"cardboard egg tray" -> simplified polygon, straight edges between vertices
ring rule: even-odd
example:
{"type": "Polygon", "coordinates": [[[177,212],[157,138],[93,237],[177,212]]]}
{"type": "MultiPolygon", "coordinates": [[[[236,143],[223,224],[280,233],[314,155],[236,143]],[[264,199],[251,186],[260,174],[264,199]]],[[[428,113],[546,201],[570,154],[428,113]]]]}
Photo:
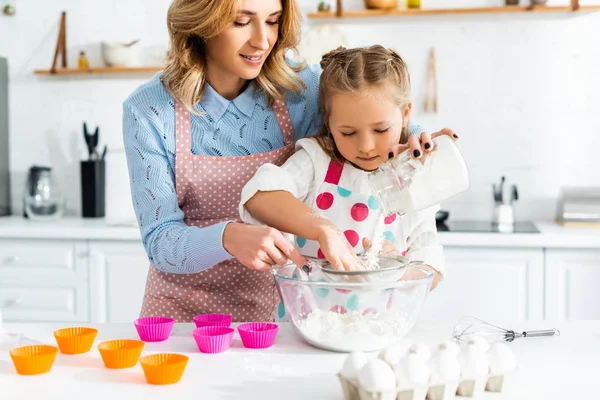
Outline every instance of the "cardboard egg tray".
{"type": "Polygon", "coordinates": [[[484,376],[475,380],[464,380],[457,382],[448,382],[442,385],[433,384],[428,386],[417,386],[412,389],[398,389],[387,391],[369,391],[360,386],[356,379],[346,379],[341,373],[337,374],[342,386],[345,400],[448,400],[453,399],[457,396],[464,397],[475,397],[480,395],[484,392],[502,392],[507,390],[512,384],[516,371],[512,371],[502,375],[491,375],[484,376]]]}

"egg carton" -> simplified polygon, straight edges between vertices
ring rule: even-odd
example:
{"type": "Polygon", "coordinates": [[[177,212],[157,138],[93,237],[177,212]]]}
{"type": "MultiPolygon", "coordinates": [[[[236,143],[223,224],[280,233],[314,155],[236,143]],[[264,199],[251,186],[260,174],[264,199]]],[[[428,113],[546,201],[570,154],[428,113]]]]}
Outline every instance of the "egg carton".
{"type": "Polygon", "coordinates": [[[360,386],[357,380],[344,377],[341,373],[337,374],[342,386],[345,400],[450,400],[457,396],[462,397],[475,397],[485,392],[503,392],[512,387],[516,374],[516,370],[500,375],[495,375],[491,374],[472,380],[463,380],[456,382],[448,382],[444,384],[419,385],[411,389],[398,389],[386,391],[370,391],[360,386]]]}

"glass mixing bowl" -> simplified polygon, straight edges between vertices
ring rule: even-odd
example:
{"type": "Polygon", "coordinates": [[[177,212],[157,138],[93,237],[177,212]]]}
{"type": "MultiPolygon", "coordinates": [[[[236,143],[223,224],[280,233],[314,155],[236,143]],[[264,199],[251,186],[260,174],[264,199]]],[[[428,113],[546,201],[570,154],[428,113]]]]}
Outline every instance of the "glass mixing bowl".
{"type": "MultiPolygon", "coordinates": [[[[310,344],[316,347],[331,351],[343,352],[364,351],[378,351],[400,342],[416,323],[429,293],[434,275],[432,271],[412,263],[407,264],[405,258],[398,256],[397,261],[403,272],[398,280],[390,281],[337,282],[327,281],[322,273],[305,273],[295,265],[291,263],[272,271],[289,320],[297,334],[310,344]]],[[[386,265],[390,263],[389,255],[379,255],[386,258],[386,265]]]]}

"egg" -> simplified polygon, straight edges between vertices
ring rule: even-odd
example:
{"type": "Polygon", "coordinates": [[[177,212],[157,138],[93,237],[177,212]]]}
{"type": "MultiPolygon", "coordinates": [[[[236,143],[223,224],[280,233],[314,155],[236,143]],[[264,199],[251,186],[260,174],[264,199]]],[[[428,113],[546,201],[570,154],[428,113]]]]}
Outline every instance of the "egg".
{"type": "Polygon", "coordinates": [[[412,389],[416,386],[424,386],[428,385],[430,376],[430,371],[426,361],[422,356],[416,353],[409,353],[397,366],[394,370],[396,377],[398,387],[402,390],[412,389]]]}
{"type": "Polygon", "coordinates": [[[482,346],[474,341],[470,341],[463,352],[458,357],[461,370],[461,376],[466,379],[474,379],[478,377],[484,376],[489,373],[489,362],[486,353],[482,350],[482,346]]]}
{"type": "Polygon", "coordinates": [[[396,345],[398,346],[393,346],[382,350],[379,354],[378,357],[392,367],[394,367],[400,363],[403,357],[407,354],[408,350],[407,346],[403,345],[396,345]]]}
{"type": "Polygon", "coordinates": [[[410,348],[410,352],[419,356],[425,361],[429,360],[431,356],[431,352],[430,347],[426,345],[421,343],[413,344],[410,348]]]}
{"type": "Polygon", "coordinates": [[[342,367],[341,373],[345,378],[350,379],[354,379],[358,378],[359,373],[364,366],[368,360],[366,353],[362,352],[354,352],[349,354],[344,363],[342,367]]]}
{"type": "Polygon", "coordinates": [[[474,335],[470,335],[465,338],[465,342],[467,345],[472,344],[476,344],[483,352],[487,352],[490,348],[490,345],[488,341],[483,337],[479,335],[476,335],[472,334],[474,335]]]}
{"type": "Polygon", "coordinates": [[[459,354],[460,350],[456,344],[452,342],[446,342],[441,344],[440,344],[430,360],[429,365],[431,376],[431,382],[436,383],[441,383],[453,381],[457,381],[460,377],[461,370],[457,355],[459,354]]]}
{"type": "Polygon", "coordinates": [[[392,368],[384,361],[378,358],[373,358],[367,362],[361,370],[358,376],[359,384],[368,391],[391,391],[396,389],[396,377],[392,368]]]}
{"type": "Polygon", "coordinates": [[[490,365],[490,372],[494,375],[500,375],[506,372],[514,370],[516,367],[516,358],[514,354],[506,344],[502,343],[495,343],[491,347],[487,353],[490,365]]]}

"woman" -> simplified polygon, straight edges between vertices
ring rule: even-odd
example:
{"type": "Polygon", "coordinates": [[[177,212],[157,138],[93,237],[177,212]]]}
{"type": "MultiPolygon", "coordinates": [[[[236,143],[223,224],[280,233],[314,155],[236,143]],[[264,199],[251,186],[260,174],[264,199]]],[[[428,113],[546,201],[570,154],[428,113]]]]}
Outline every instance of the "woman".
{"type": "MultiPolygon", "coordinates": [[[[294,0],[173,0],[167,18],[171,41],[168,64],[164,72],[140,87],[124,102],[124,137],[133,201],[144,244],[151,264],[148,275],[141,316],[168,315],[180,322],[189,322],[196,314],[212,312],[233,314],[234,321],[272,321],[279,299],[273,279],[268,271],[272,265],[283,264],[289,260],[299,263],[305,261],[279,231],[265,227],[240,224],[237,208],[241,189],[261,164],[270,162],[280,166],[293,151],[295,140],[313,134],[321,124],[317,98],[320,69],[287,60],[284,53],[295,48],[300,36],[301,16],[294,0]]],[[[418,136],[411,139],[412,150],[419,156],[421,149],[418,136]]],[[[411,125],[410,133],[422,133],[421,127],[411,125]]],[[[421,144],[429,143],[429,135],[421,134],[421,144]]]]}

